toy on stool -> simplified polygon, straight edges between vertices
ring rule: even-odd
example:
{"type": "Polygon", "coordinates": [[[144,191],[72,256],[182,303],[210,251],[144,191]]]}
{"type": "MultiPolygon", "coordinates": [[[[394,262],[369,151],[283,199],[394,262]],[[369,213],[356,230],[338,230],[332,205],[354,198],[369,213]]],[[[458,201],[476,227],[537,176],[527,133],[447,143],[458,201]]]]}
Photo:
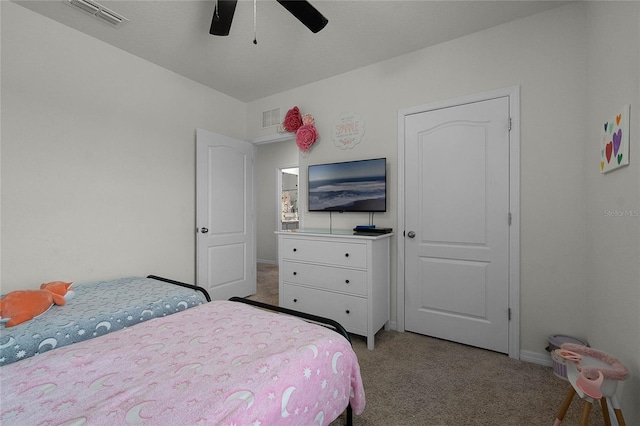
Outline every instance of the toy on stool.
{"type": "Polygon", "coordinates": [[[619,426],[626,426],[616,395],[616,390],[618,381],[626,380],[628,376],[628,369],[616,358],[603,352],[584,346],[572,343],[567,343],[562,345],[560,349],[556,349],[555,353],[567,361],[567,378],[571,385],[555,421],[554,426],[560,425],[570,405],[573,398],[576,394],[585,401],[580,425],[587,425],[592,405],[594,400],[600,400],[604,417],[605,425],[611,426],[608,409],[608,403],[612,406],[619,426]]]}
{"type": "Polygon", "coordinates": [[[65,305],[66,301],[65,296],[74,294],[69,290],[73,284],[60,281],[41,284],[40,290],[22,290],[10,292],[0,300],[0,317],[4,320],[8,320],[5,325],[7,327],[12,327],[22,323],[28,321],[50,309],[54,304],[59,305],[65,305]]]}

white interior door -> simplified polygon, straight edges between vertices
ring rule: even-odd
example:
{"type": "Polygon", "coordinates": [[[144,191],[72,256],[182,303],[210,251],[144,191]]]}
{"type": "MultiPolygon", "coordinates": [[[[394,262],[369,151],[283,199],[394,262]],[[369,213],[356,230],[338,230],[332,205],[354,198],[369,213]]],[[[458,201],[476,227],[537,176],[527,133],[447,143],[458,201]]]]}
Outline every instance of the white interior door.
{"type": "Polygon", "coordinates": [[[505,353],[509,350],[509,97],[492,99],[408,115],[405,120],[405,325],[406,330],[505,353]]]}
{"type": "Polygon", "coordinates": [[[206,288],[214,300],[221,300],[236,296],[244,297],[256,293],[256,260],[253,161],[255,149],[252,144],[197,128],[196,157],[196,255],[197,285],[206,288]]]}

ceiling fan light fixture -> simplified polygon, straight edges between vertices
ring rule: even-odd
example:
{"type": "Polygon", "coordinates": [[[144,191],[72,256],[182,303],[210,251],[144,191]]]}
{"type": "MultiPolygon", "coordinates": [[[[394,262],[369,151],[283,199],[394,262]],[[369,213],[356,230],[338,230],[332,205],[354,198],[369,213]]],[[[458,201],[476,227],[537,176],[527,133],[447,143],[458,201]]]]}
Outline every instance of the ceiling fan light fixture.
{"type": "Polygon", "coordinates": [[[117,28],[118,28],[130,21],[121,15],[116,13],[102,5],[92,0],[63,0],[64,3],[68,5],[76,8],[83,12],[92,16],[117,28]]]}

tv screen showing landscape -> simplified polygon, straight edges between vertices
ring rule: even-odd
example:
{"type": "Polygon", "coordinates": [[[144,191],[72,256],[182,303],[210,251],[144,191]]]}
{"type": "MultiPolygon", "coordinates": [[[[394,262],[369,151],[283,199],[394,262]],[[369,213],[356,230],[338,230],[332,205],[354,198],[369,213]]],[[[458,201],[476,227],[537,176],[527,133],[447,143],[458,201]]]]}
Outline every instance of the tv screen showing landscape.
{"type": "Polygon", "coordinates": [[[371,212],[386,212],[386,158],[379,159],[363,160],[328,164],[312,165],[308,166],[308,193],[309,211],[371,212]]]}

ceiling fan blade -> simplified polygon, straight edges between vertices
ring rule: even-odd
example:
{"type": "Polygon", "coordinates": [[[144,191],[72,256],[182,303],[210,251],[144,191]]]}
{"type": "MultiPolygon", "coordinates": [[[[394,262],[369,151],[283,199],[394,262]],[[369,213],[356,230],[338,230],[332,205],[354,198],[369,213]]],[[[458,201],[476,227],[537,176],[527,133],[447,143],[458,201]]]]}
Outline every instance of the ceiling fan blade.
{"type": "Polygon", "coordinates": [[[276,0],[314,33],[317,33],[327,25],[328,21],[320,12],[307,1],[303,0],[276,0]]]}
{"type": "Polygon", "coordinates": [[[217,0],[217,5],[215,9],[210,29],[210,35],[226,36],[229,35],[230,29],[237,3],[237,0],[217,0]]]}

